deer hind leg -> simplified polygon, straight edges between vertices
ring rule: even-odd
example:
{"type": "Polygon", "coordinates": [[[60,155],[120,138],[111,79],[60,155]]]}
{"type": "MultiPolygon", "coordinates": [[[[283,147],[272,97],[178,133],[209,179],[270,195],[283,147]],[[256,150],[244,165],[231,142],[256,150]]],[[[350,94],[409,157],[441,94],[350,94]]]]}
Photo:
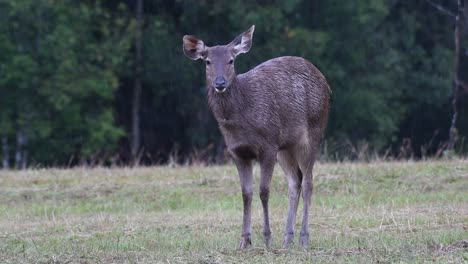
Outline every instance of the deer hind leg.
{"type": "Polygon", "coordinates": [[[296,220],[296,215],[298,206],[301,187],[302,178],[302,174],[298,166],[294,153],[290,150],[283,150],[278,153],[277,157],[278,161],[284,172],[288,183],[288,192],[289,202],[288,213],[285,230],[283,245],[285,248],[290,246],[293,240],[294,236],[294,227],[296,220]]]}
{"type": "Polygon", "coordinates": [[[303,217],[299,241],[301,246],[305,247],[309,245],[309,237],[308,224],[309,210],[311,201],[311,197],[313,189],[313,176],[312,171],[314,166],[316,155],[316,149],[314,145],[307,147],[302,147],[299,151],[299,167],[303,174],[301,186],[302,193],[302,197],[304,202],[303,211],[303,217]]]}

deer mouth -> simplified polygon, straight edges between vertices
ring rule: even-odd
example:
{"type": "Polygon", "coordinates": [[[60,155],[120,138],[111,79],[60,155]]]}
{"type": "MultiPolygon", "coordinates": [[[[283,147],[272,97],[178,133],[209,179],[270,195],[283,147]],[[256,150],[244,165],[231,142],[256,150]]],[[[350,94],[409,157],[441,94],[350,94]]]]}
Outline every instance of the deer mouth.
{"type": "Polygon", "coordinates": [[[218,87],[220,88],[216,87],[215,86],[215,91],[218,93],[224,93],[225,92],[227,87],[218,87]]]}

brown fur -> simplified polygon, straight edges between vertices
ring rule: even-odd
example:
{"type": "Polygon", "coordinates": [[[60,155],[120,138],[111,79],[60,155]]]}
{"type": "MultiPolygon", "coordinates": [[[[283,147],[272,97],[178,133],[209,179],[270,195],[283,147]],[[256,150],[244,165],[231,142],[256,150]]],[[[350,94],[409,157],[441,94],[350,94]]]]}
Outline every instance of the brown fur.
{"type": "Polygon", "coordinates": [[[207,80],[209,104],[218,123],[228,148],[238,169],[242,189],[244,205],[243,230],[240,247],[245,248],[251,245],[250,232],[251,204],[253,189],[252,160],[259,160],[261,170],[260,195],[264,211],[264,230],[265,242],[268,246],[271,241],[268,213],[269,188],[274,165],[278,161],[285,172],[289,187],[289,210],[283,246],[289,246],[293,238],[293,230],[299,197],[301,190],[304,201],[304,210],[300,241],[305,246],[309,243],[308,226],[308,211],[312,189],[312,170],[321,139],[328,119],[330,89],[324,77],[314,65],[301,57],[281,57],[269,60],[259,65],[247,73],[235,75],[234,64],[229,62],[239,54],[247,52],[252,44],[253,28],[238,36],[233,42],[224,46],[206,47],[202,41],[192,36],[184,36],[184,52],[190,59],[203,59],[207,64],[207,80]],[[215,89],[217,77],[226,80],[226,86],[221,89],[215,89]]]}

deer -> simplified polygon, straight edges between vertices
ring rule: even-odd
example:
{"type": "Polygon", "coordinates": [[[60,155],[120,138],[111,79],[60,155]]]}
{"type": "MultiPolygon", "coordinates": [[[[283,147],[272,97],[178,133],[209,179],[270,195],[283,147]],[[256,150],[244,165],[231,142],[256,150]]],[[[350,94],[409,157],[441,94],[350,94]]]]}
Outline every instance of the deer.
{"type": "Polygon", "coordinates": [[[331,90],[323,74],[309,61],[301,57],[287,56],[274,58],[264,62],[244,74],[236,74],[234,63],[238,55],[248,52],[252,46],[255,24],[250,29],[237,36],[233,41],[226,45],[206,46],[203,41],[192,35],[184,35],[183,40],[183,52],[189,59],[205,61],[206,69],[206,76],[208,104],[217,122],[228,151],[237,169],[241,187],[243,206],[242,230],[239,248],[244,249],[251,247],[251,211],[253,195],[253,162],[258,162],[260,169],[259,194],[263,210],[263,237],[267,249],[271,246],[272,238],[269,217],[269,201],[271,181],[276,161],[284,172],[288,185],[288,197],[289,203],[284,238],[282,246],[287,249],[293,244],[296,215],[301,192],[304,205],[299,242],[302,247],[309,246],[309,211],[313,186],[313,169],[329,116],[329,101],[331,90]]]}

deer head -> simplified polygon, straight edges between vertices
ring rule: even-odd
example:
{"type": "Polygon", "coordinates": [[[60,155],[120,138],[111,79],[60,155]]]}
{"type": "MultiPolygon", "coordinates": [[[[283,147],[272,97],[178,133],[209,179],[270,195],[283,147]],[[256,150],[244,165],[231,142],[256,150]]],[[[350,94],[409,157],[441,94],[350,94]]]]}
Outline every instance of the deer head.
{"type": "Polygon", "coordinates": [[[183,50],[185,55],[191,59],[194,60],[202,59],[206,65],[206,74],[207,84],[210,89],[213,88],[216,92],[221,93],[225,92],[233,82],[236,77],[236,74],[234,66],[235,59],[239,54],[248,52],[252,45],[253,33],[256,26],[252,26],[249,30],[239,35],[230,43],[226,45],[222,45],[211,47],[206,46],[203,41],[191,35],[187,35],[183,37],[183,50]]]}

